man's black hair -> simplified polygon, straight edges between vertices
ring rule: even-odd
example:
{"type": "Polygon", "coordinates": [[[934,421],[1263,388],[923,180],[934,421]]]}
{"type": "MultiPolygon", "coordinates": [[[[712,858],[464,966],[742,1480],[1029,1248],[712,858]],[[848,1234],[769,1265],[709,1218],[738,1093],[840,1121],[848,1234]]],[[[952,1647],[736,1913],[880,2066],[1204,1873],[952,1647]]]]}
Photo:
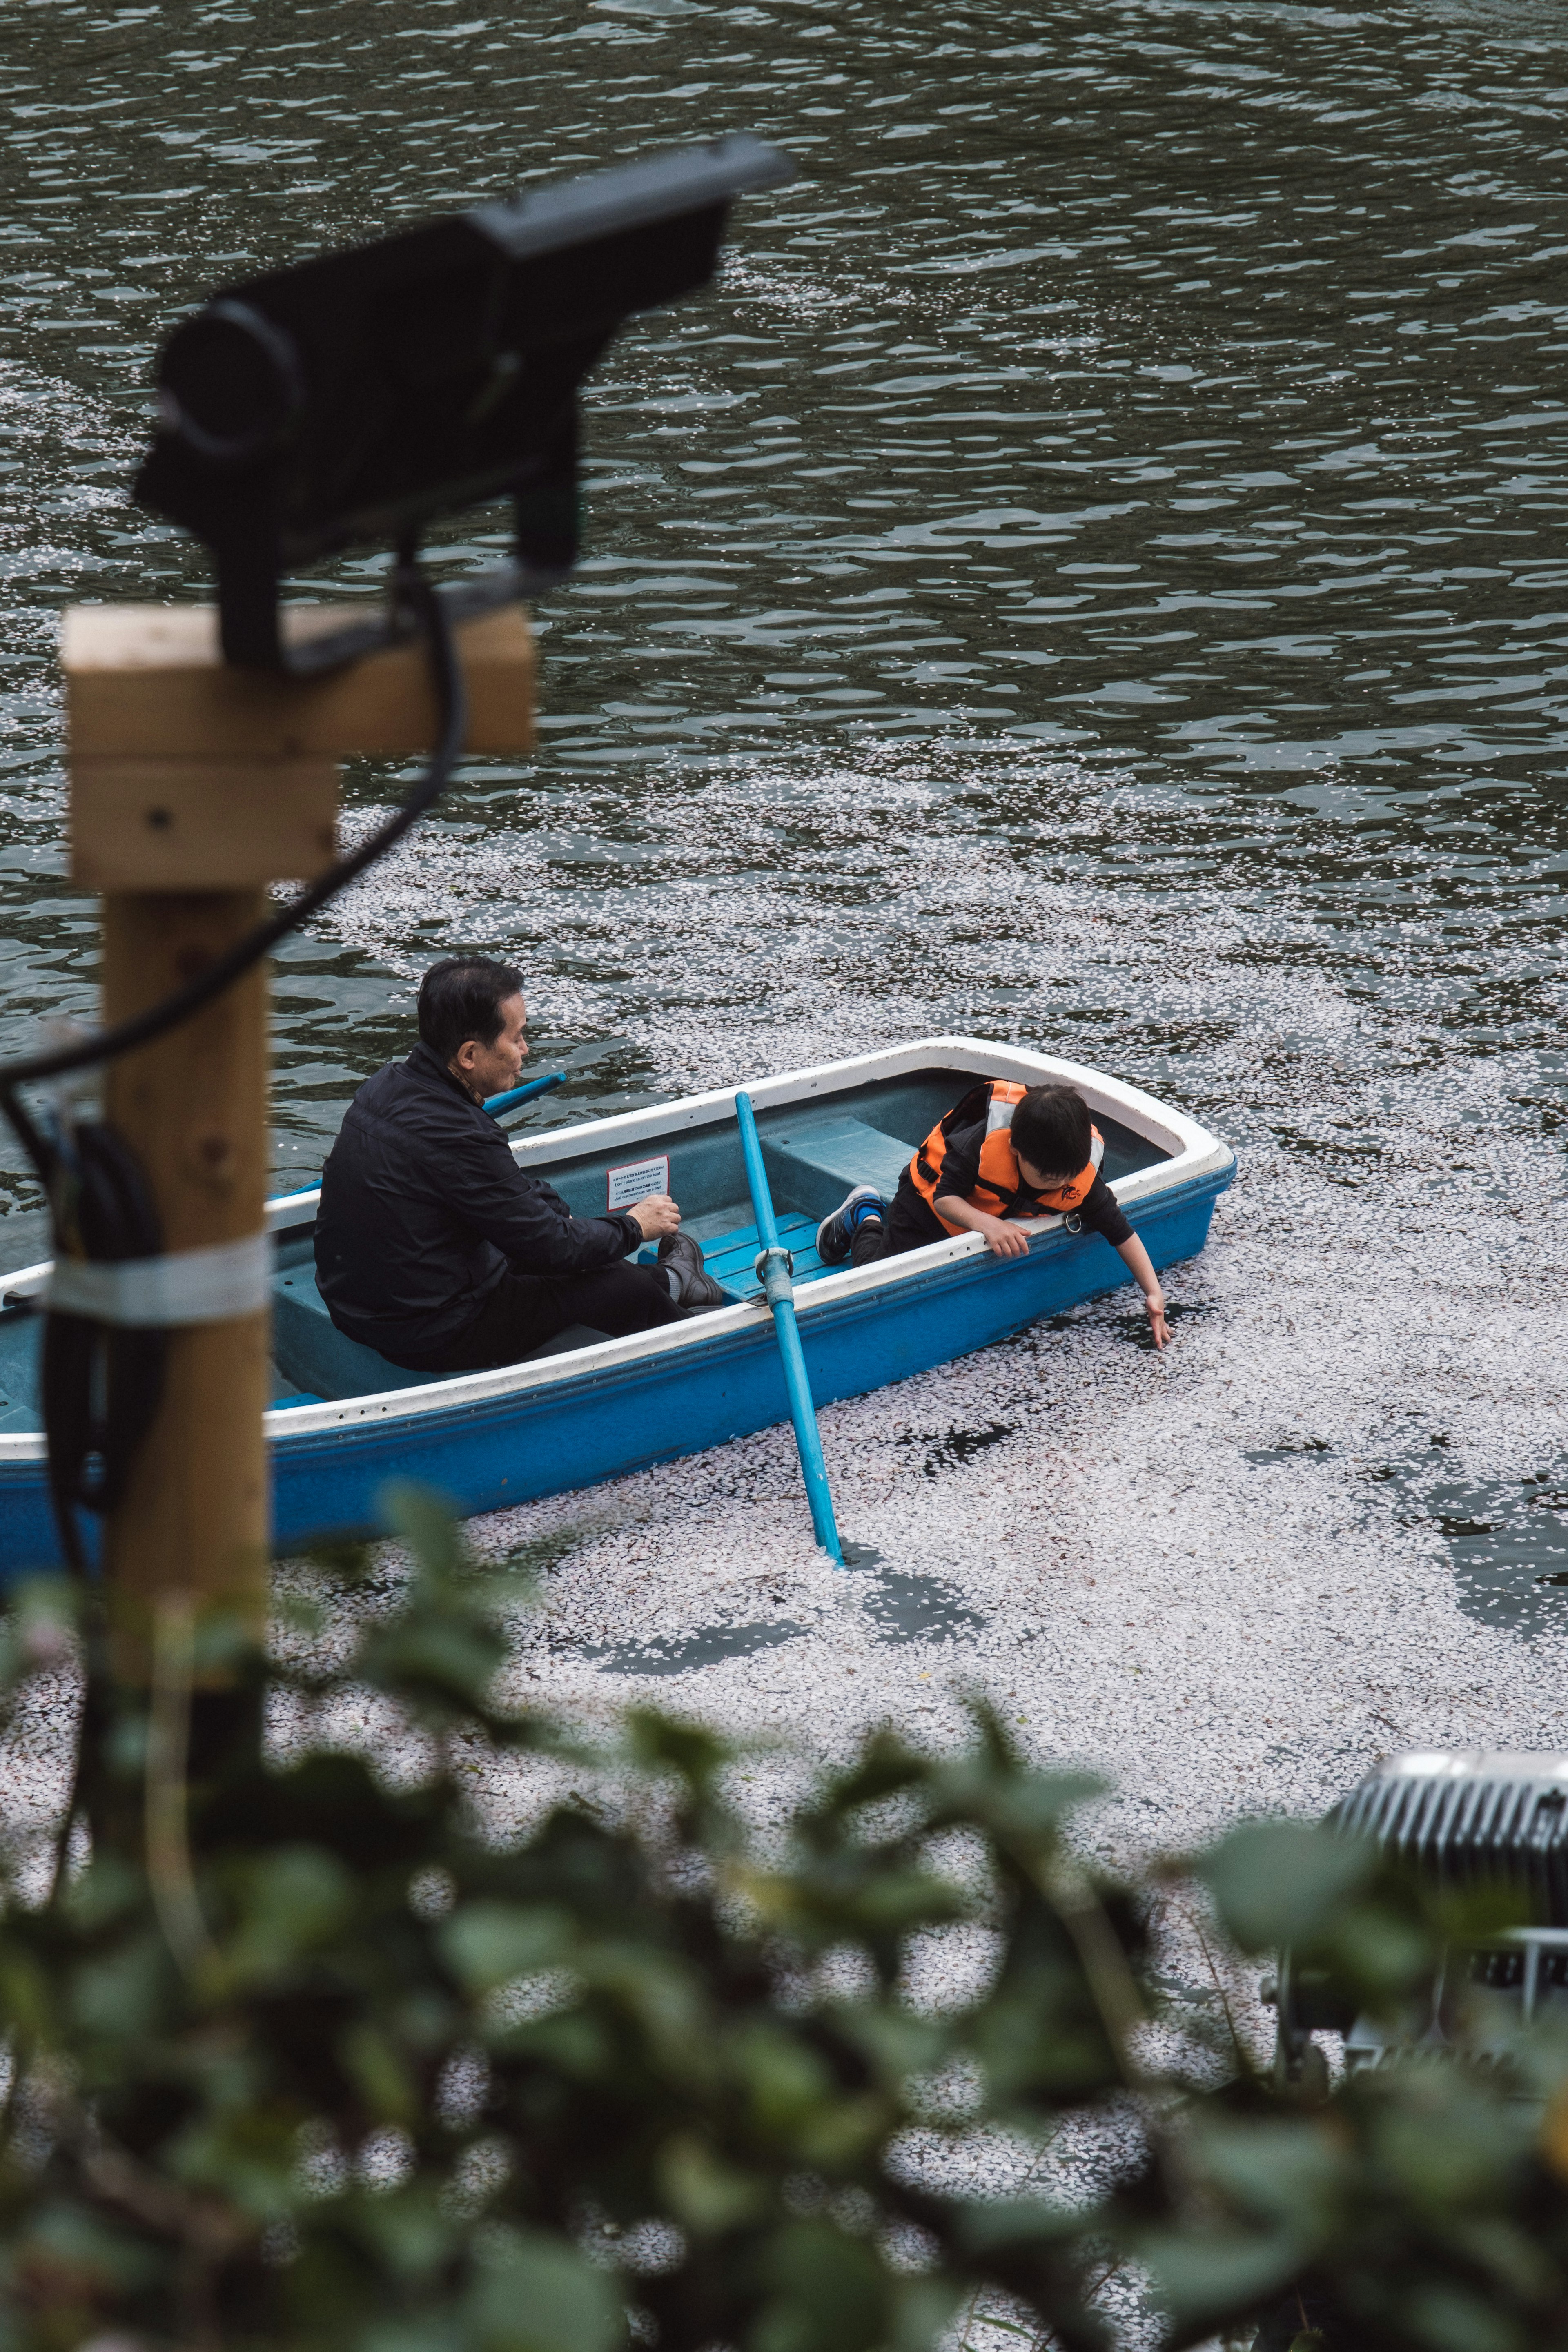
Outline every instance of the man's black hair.
{"type": "Polygon", "coordinates": [[[1078,1093],[1065,1085],[1030,1087],[1015,1108],[1010,1131],[1015,1151],[1040,1175],[1066,1178],[1076,1177],[1089,1162],[1092,1141],[1091,1121],[1087,1106],[1078,1093]]]}
{"type": "Polygon", "coordinates": [[[521,992],[522,975],[514,968],[480,955],[445,958],[426,970],[418,991],[417,1018],[420,1039],[447,1066],[461,1045],[470,1039],[487,1047],[494,1043],[503,1025],[500,1003],[521,992]]]}

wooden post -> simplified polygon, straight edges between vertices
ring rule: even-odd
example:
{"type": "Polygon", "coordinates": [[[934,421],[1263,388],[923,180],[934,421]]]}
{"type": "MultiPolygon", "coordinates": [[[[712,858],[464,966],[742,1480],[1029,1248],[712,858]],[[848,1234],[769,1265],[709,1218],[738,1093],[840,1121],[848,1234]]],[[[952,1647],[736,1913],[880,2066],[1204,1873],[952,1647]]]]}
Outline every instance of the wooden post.
{"type": "MultiPolygon", "coordinates": [[[[105,1530],[118,1642],[135,1647],[160,1595],[171,1590],[199,1593],[257,1622],[266,1606],[268,1523],[261,1416],[270,1398],[268,1313],[169,1331],[163,1405],[137,1462],[126,1497],[105,1530]]],[[[268,983],[260,965],[187,1024],[108,1067],[106,1113],[146,1169],[158,1205],[168,1251],[239,1240],[262,1229],[268,1160],[268,983]]],[[[262,918],[266,894],[256,887],[184,893],[110,891],[103,902],[103,1005],[106,1023],[137,1013],[185,982],[262,918]]]]}
{"type": "MultiPolygon", "coordinates": [[[[219,654],[216,608],[75,606],[67,613],[61,648],[68,689],[73,877],[104,894],[103,1019],[110,1025],[183,985],[264,916],[268,882],[313,877],[332,861],[339,760],[353,754],[416,756],[435,742],[438,717],[423,648],[400,646],[309,682],[226,667],[219,654]]],[[[164,1596],[236,1612],[258,1631],[267,1614],[269,1537],[262,1413],[269,1398],[268,1317],[266,1310],[169,1331],[167,1373],[159,1412],[122,1503],[108,1523],[105,1558],[120,1672],[136,1679],[146,1674],[153,1612],[164,1596]]],[[[147,1170],[170,1253],[241,1240],[262,1230],[268,1160],[268,982],[259,967],[201,1014],[108,1068],[106,1113],[147,1170]]],[[[467,750],[513,752],[531,746],[533,652],[528,626],[515,609],[479,618],[458,633],[470,704],[467,750]]],[[[363,607],[290,607],[289,625],[303,633],[358,617],[363,607]]]]}

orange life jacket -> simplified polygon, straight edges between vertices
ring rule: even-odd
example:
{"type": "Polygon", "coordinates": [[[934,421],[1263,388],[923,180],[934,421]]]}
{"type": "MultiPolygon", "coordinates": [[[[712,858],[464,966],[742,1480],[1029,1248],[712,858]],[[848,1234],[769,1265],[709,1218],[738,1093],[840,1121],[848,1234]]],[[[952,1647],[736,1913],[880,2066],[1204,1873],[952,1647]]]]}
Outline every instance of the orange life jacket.
{"type": "Polygon", "coordinates": [[[1092,1124],[1090,1160],[1069,1182],[1037,1194],[1024,1185],[1010,1131],[1014,1110],[1028,1089],[1016,1082],[994,1081],[974,1089],[935,1127],[913,1156],[909,1171],[912,1184],[951,1235],[966,1230],[941,1217],[934,1205],[938,1197],[952,1189],[942,1181],[949,1135],[955,1129],[973,1126],[984,1114],[985,1124],[977,1182],[965,1197],[969,1204],[996,1216],[1031,1216],[1046,1211],[1068,1214],[1079,1207],[1091,1188],[1104,1157],[1104,1140],[1092,1124]]]}

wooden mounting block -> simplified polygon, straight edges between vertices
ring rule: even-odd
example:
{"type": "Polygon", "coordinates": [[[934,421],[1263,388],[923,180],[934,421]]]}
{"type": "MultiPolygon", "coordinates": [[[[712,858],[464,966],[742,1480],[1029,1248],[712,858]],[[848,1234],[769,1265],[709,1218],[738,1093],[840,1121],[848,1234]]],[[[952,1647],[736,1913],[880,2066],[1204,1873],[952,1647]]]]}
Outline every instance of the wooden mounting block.
{"type": "MultiPolygon", "coordinates": [[[[382,650],[341,671],[305,680],[225,665],[214,605],[70,607],[62,635],[71,769],[71,874],[95,890],[224,889],[314,877],[334,856],[338,761],[348,756],[413,756],[431,748],[439,725],[427,657],[420,644],[382,650]]],[[[465,750],[514,752],[531,749],[534,663],[531,635],[521,613],[510,607],[473,620],[456,633],[470,703],[465,750]]],[[[341,604],[289,608],[289,633],[300,637],[362,617],[363,606],[341,604]]]]}

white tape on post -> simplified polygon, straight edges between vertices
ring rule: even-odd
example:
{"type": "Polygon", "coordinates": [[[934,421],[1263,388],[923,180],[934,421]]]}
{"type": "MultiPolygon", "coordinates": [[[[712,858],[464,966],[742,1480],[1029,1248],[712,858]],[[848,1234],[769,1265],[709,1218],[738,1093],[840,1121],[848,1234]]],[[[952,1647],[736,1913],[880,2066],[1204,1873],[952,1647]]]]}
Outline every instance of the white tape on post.
{"type": "Polygon", "coordinates": [[[273,1250],[268,1235],[259,1233],[237,1242],[148,1258],[118,1262],[67,1260],[54,1263],[46,1295],[47,1309],[116,1326],[132,1328],[179,1328],[230,1319],[257,1311],[267,1304],[273,1250]]]}

